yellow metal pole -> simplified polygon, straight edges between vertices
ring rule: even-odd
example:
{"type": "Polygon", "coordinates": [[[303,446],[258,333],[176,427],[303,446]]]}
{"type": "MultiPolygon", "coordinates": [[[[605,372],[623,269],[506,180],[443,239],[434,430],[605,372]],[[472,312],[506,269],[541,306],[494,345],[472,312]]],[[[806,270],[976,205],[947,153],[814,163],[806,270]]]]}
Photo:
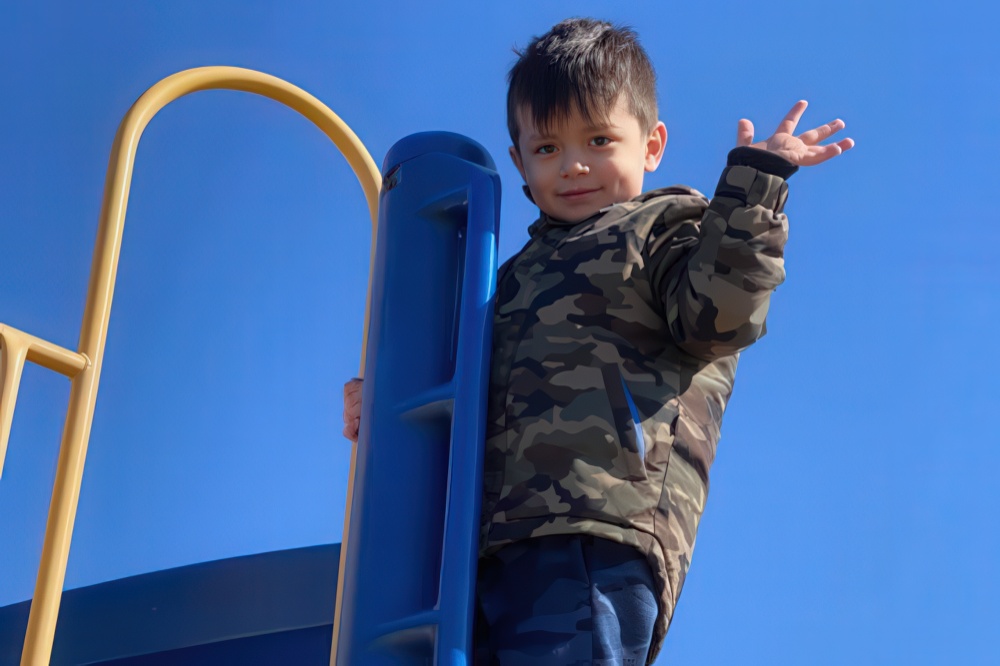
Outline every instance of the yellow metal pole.
{"type": "MultiPolygon", "coordinates": [[[[141,96],[124,117],[115,136],[108,168],[79,347],[84,366],[73,378],[68,411],[60,451],[41,560],[21,661],[22,666],[44,666],[49,663],[68,557],[104,352],[131,178],[138,141],[147,124],[158,111],[175,99],[198,90],[227,89],[246,91],[274,99],[299,112],[323,131],[343,153],[360,181],[367,199],[373,227],[372,258],[374,253],[380,173],[364,146],[341,119],[315,97],[281,79],[251,70],[231,67],[203,67],[184,71],[163,79],[141,96]]],[[[366,309],[364,337],[366,341],[369,315],[366,309]]],[[[19,353],[3,355],[16,361],[19,353]]],[[[363,376],[365,357],[362,350],[361,372],[363,376]]],[[[372,276],[369,272],[369,300],[372,276]]],[[[8,390],[5,376],[4,393],[8,390]]]]}
{"type": "Polygon", "coordinates": [[[27,353],[27,346],[19,332],[12,333],[9,329],[0,326],[0,475],[2,473],[12,421],[14,403],[16,399],[22,372],[27,353]]]}
{"type": "Polygon", "coordinates": [[[86,367],[89,361],[85,356],[0,323],[0,477],[2,473],[10,432],[15,402],[25,361],[32,362],[72,378],[86,367]]]}

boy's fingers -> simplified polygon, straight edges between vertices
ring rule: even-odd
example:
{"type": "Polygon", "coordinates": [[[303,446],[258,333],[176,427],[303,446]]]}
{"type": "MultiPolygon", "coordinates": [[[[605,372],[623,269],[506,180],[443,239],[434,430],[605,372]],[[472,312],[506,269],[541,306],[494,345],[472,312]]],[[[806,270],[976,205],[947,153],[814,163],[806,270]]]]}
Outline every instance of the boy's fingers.
{"type": "Polygon", "coordinates": [[[747,119],[741,119],[738,123],[736,146],[747,146],[752,145],[754,133],[754,127],[751,121],[747,119]]]}
{"type": "Polygon", "coordinates": [[[854,143],[853,139],[847,138],[825,146],[820,146],[814,147],[811,153],[803,164],[803,166],[813,166],[822,163],[840,155],[844,152],[854,147],[854,143]]]}
{"type": "Polygon", "coordinates": [[[779,125],[775,133],[778,134],[782,133],[793,134],[798,122],[809,103],[804,100],[799,100],[792,108],[779,125]]]}
{"type": "Polygon", "coordinates": [[[845,127],[845,123],[841,119],[837,119],[829,123],[803,133],[797,137],[807,145],[814,145],[822,141],[845,127]]]}
{"type": "Polygon", "coordinates": [[[344,424],[343,433],[346,438],[356,443],[358,439],[360,420],[361,398],[363,383],[360,378],[354,378],[344,384],[344,403],[343,418],[344,424]]]}
{"type": "Polygon", "coordinates": [[[344,399],[346,404],[349,401],[360,401],[363,385],[362,380],[358,379],[353,379],[344,384],[344,399]]]}
{"type": "Polygon", "coordinates": [[[815,148],[804,165],[811,166],[824,162],[840,155],[854,146],[854,141],[848,138],[825,146],[820,146],[815,148]]]}
{"type": "Polygon", "coordinates": [[[838,156],[853,146],[853,140],[849,139],[845,139],[822,147],[824,156],[828,158],[838,156]]]}
{"type": "Polygon", "coordinates": [[[820,153],[818,153],[820,162],[828,160],[839,155],[843,152],[839,145],[835,144],[831,144],[824,147],[820,153]]]}
{"type": "Polygon", "coordinates": [[[357,444],[359,432],[357,424],[345,424],[343,429],[343,433],[344,437],[357,444]]]}

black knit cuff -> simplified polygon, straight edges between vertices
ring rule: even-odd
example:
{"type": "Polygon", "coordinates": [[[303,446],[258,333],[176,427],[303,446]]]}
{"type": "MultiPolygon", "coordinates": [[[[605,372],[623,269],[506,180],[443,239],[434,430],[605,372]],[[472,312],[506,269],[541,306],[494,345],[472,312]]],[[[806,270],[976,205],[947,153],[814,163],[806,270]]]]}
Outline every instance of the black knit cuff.
{"type": "Polygon", "coordinates": [[[798,166],[772,152],[745,146],[732,149],[728,155],[728,166],[747,166],[772,175],[778,176],[786,180],[798,170],[798,166]]]}

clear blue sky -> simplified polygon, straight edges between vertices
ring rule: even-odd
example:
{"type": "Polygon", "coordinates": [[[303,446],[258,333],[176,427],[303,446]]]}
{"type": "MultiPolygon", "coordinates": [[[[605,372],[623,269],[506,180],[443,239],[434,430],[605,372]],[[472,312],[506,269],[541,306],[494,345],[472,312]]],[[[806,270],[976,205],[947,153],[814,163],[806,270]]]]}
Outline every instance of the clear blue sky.
{"type": "MultiPolygon", "coordinates": [[[[1000,438],[995,431],[999,365],[992,341],[1000,320],[1000,220],[993,200],[1000,142],[1000,52],[994,32],[998,10],[972,2],[496,2],[63,2],[5,3],[0,17],[0,321],[72,348],[77,342],[108,153],[117,124],[131,103],[158,79],[188,67],[215,64],[247,66],[283,77],[321,98],[351,125],[379,163],[393,142],[414,131],[445,129],[472,136],[495,155],[504,184],[501,255],[520,247],[534,213],[506,156],[503,79],[517,46],[568,15],[595,15],[635,26],[659,71],[662,116],[670,133],[666,157],[646,186],[686,183],[711,194],[743,115],[765,136],[797,98],[809,99],[805,128],[842,116],[858,148],[790,180],[787,280],[774,297],[767,336],[744,356],[726,420],[694,562],[660,664],[992,664],[1000,662],[994,626],[1000,615],[1000,438]]],[[[239,92],[205,92],[180,100],[155,117],[140,144],[99,399],[68,572],[68,588],[210,559],[341,540],[349,449],[340,436],[340,385],[358,369],[369,240],[363,196],[344,160],[308,122],[276,103],[239,92]]],[[[67,380],[32,365],[25,373],[0,490],[0,606],[31,597],[68,392],[67,380]]]]}

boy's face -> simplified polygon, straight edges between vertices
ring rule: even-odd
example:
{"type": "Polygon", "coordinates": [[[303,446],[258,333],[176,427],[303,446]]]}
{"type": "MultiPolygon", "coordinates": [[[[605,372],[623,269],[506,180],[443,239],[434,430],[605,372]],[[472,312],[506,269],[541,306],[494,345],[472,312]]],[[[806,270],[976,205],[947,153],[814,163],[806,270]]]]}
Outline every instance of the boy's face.
{"type": "Polygon", "coordinates": [[[544,132],[535,126],[528,111],[523,108],[518,111],[519,145],[510,149],[510,154],[539,208],[551,217],[570,222],[582,221],[606,207],[632,199],[642,192],[644,174],[655,170],[661,159],[666,143],[666,129],[661,121],[648,133],[643,131],[637,118],[630,113],[625,102],[620,99],[605,122],[588,123],[576,109],[568,118],[544,132]]]}

